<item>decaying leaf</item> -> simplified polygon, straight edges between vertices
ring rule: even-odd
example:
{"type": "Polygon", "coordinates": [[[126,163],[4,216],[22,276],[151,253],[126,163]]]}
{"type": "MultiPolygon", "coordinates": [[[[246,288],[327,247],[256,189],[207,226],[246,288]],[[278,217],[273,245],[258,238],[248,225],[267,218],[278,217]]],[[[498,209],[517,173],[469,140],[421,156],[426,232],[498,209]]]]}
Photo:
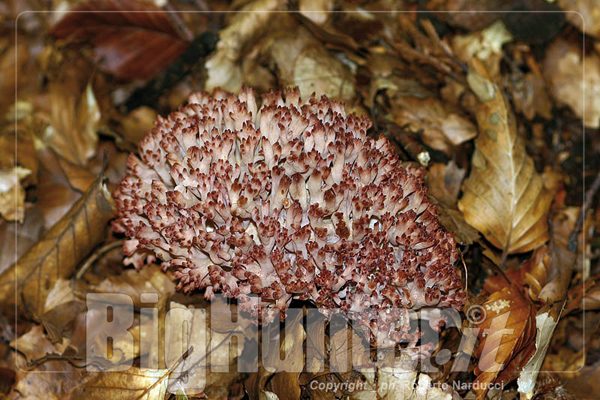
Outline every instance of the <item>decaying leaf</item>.
{"type": "Polygon", "coordinates": [[[557,38],[546,50],[543,66],[543,74],[550,87],[550,92],[558,104],[569,106],[578,117],[582,118],[586,126],[592,128],[600,128],[600,55],[593,51],[587,52],[584,57],[581,41],[570,42],[562,38],[557,38]]]}
{"type": "Polygon", "coordinates": [[[478,325],[480,342],[474,353],[479,359],[475,372],[477,376],[474,386],[478,399],[484,399],[490,384],[498,381],[507,382],[517,378],[518,373],[514,370],[519,370],[529,359],[535,350],[535,311],[530,301],[523,296],[518,288],[513,285],[503,287],[501,291],[492,293],[483,305],[486,315],[485,321],[478,325]]]}
{"type": "Polygon", "coordinates": [[[112,200],[103,182],[103,176],[99,176],[83,198],[79,200],[65,216],[44,235],[42,239],[31,248],[17,263],[0,275],[0,298],[5,310],[14,310],[15,302],[15,285],[17,289],[18,308],[20,312],[28,312],[39,317],[43,312],[46,299],[56,281],[61,278],[68,278],[75,270],[80,261],[103,239],[108,220],[113,216],[112,200]]]}
{"type": "Polygon", "coordinates": [[[43,135],[43,141],[51,147],[63,158],[78,165],[85,166],[87,162],[96,152],[98,143],[97,129],[100,119],[100,112],[91,85],[88,85],[83,94],[73,93],[68,88],[56,83],[50,85],[49,94],[49,100],[50,114],[43,117],[49,125],[43,135]]]}
{"type": "Polygon", "coordinates": [[[55,25],[50,29],[50,34],[69,43],[80,45],[90,42],[92,44],[93,58],[102,70],[123,79],[146,79],[152,77],[165,68],[188,47],[188,43],[181,39],[167,14],[151,2],[132,0],[113,1],[109,0],[93,0],[78,5],[55,25]]]}
{"type": "Polygon", "coordinates": [[[30,175],[31,171],[19,166],[17,166],[11,169],[4,169],[0,170],[0,215],[8,221],[23,220],[25,213],[25,191],[20,182],[25,178],[30,175]]]}
{"type": "MultiPolygon", "coordinates": [[[[515,123],[507,102],[499,87],[477,72],[471,71],[468,78],[470,86],[480,100],[477,110],[477,119],[480,132],[475,142],[475,149],[472,159],[472,168],[469,176],[463,184],[463,195],[458,204],[468,223],[479,230],[495,247],[503,250],[504,254],[525,252],[536,248],[548,240],[548,227],[546,218],[552,199],[552,192],[544,186],[542,178],[535,170],[533,161],[526,153],[524,139],[518,135],[515,123]]],[[[479,63],[480,73],[485,73],[479,63]]]]}

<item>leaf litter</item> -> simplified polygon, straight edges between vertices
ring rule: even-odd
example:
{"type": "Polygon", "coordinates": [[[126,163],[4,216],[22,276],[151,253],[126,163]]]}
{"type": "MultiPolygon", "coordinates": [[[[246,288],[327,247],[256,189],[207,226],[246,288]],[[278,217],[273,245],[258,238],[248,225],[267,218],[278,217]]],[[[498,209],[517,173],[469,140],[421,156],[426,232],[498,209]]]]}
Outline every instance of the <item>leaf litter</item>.
{"type": "MultiPolygon", "coordinates": [[[[0,6],[5,35],[0,42],[0,86],[6,94],[0,102],[0,290],[1,302],[0,391],[8,398],[223,398],[276,399],[299,398],[414,399],[503,398],[584,397],[588,378],[597,372],[600,290],[597,188],[590,191],[599,172],[600,22],[597,3],[586,0],[482,2],[475,5],[459,0],[349,2],[327,0],[216,2],[91,0],[83,3],[51,2],[44,6],[61,14],[27,13],[15,28],[14,20],[21,11],[35,11],[32,6],[9,2],[0,6]],[[457,330],[444,330],[434,354],[448,354],[448,361],[433,372],[401,354],[387,367],[337,372],[330,363],[301,357],[300,372],[269,371],[260,364],[257,372],[242,374],[236,371],[238,351],[213,360],[230,367],[229,372],[194,371],[186,360],[194,351],[175,338],[166,350],[142,353],[145,335],[154,322],[140,311],[145,305],[140,296],[146,291],[162,293],[155,306],[160,320],[172,309],[184,313],[207,309],[202,293],[176,293],[172,278],[156,263],[141,270],[123,269],[119,238],[108,229],[113,213],[110,192],[123,175],[127,158],[159,116],[175,110],[189,92],[220,87],[237,93],[244,84],[263,91],[297,85],[304,98],[314,93],[347,103],[347,109],[374,120],[370,135],[386,134],[404,163],[421,166],[426,172],[429,195],[437,205],[441,223],[458,241],[469,298],[457,330]],[[86,363],[86,334],[100,337],[101,314],[86,310],[85,295],[116,292],[130,296],[136,313],[128,335],[114,339],[115,361],[86,363]],[[563,10],[564,15],[467,12],[419,14],[415,11],[521,10],[563,10]],[[462,372],[450,367],[464,346],[475,349],[462,372]],[[196,391],[173,388],[182,372],[205,389],[196,391]],[[474,324],[468,317],[471,306],[481,305],[487,318],[474,324]],[[123,362],[134,365],[125,371],[99,373],[92,370],[113,368],[123,362]],[[140,368],[141,359],[157,362],[156,370],[140,368]],[[542,18],[532,25],[525,18],[542,18]],[[532,34],[529,25],[540,27],[532,34]]],[[[376,356],[359,331],[327,336],[331,326],[322,321],[309,325],[298,324],[281,343],[281,351],[299,351],[294,343],[335,356],[350,346],[355,364],[368,365],[376,356]],[[327,337],[323,347],[309,338],[327,337]]],[[[203,336],[210,362],[210,342],[227,343],[233,331],[192,321],[190,332],[203,336]]],[[[91,347],[100,354],[108,348],[98,339],[91,347]]],[[[175,336],[159,322],[160,335],[175,336]]],[[[242,352],[258,343],[245,342],[237,349],[242,352]]]]}

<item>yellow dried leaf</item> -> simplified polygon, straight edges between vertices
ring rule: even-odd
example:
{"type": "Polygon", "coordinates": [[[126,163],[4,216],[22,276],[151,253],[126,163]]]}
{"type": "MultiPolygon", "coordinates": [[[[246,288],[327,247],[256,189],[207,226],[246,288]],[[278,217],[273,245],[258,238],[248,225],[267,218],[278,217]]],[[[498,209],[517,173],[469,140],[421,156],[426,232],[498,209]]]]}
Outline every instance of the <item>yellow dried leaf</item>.
{"type": "MultiPolygon", "coordinates": [[[[515,122],[506,100],[498,86],[494,84],[477,72],[471,71],[468,77],[469,84],[480,100],[477,109],[477,118],[479,134],[475,142],[471,173],[463,185],[463,195],[458,204],[468,223],[479,230],[495,247],[502,249],[505,254],[525,252],[537,248],[548,240],[548,230],[546,218],[552,199],[552,192],[544,187],[542,177],[536,171],[532,160],[526,153],[524,139],[518,135],[515,122]]],[[[479,64],[480,70],[484,73],[483,67],[479,64]]]]}

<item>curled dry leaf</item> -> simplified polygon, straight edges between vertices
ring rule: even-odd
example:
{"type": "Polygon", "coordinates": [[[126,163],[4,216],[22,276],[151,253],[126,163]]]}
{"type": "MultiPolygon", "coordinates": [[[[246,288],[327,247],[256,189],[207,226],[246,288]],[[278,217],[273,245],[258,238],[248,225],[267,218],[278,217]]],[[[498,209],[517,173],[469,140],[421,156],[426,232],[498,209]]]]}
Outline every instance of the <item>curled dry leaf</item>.
{"type": "Polygon", "coordinates": [[[17,166],[10,169],[4,169],[0,170],[0,215],[8,221],[23,221],[25,214],[25,190],[20,182],[30,175],[31,171],[19,166],[17,166]]]}
{"type": "Polygon", "coordinates": [[[593,51],[584,56],[581,41],[570,42],[562,38],[557,38],[546,50],[543,66],[543,74],[550,87],[550,92],[558,104],[569,106],[578,117],[582,118],[586,126],[592,128],[600,128],[600,55],[593,51]]]}
{"type": "Polygon", "coordinates": [[[478,399],[484,399],[490,384],[500,381],[505,383],[514,379],[519,375],[514,372],[526,364],[535,350],[535,311],[530,301],[523,296],[518,288],[513,285],[503,287],[501,291],[492,293],[483,305],[486,317],[482,323],[477,325],[480,342],[475,351],[475,356],[480,358],[475,370],[477,377],[474,382],[474,386],[478,399]]]}
{"type": "Polygon", "coordinates": [[[0,275],[0,299],[4,310],[14,310],[15,304],[15,286],[18,291],[18,312],[26,311],[38,317],[44,312],[44,306],[47,298],[56,281],[61,278],[65,279],[72,275],[81,260],[99,243],[105,238],[105,231],[107,224],[113,213],[112,199],[103,182],[102,174],[84,195],[58,223],[53,226],[17,263],[9,268],[0,275]]]}
{"type": "Polygon", "coordinates": [[[98,143],[97,130],[101,117],[97,102],[90,83],[82,94],[78,95],[71,92],[68,87],[53,82],[49,89],[49,115],[41,115],[49,125],[43,135],[42,140],[62,157],[72,163],[85,166],[87,162],[96,152],[98,143]]]}
{"type": "Polygon", "coordinates": [[[122,79],[146,79],[155,76],[188,48],[188,42],[182,40],[167,14],[151,2],[132,0],[93,0],[78,5],[55,25],[50,29],[50,34],[71,44],[82,45],[91,42],[93,57],[100,69],[122,79]]]}
{"type": "Polygon", "coordinates": [[[538,247],[548,240],[548,228],[546,217],[553,197],[551,190],[545,187],[542,178],[535,170],[533,161],[526,152],[524,139],[518,135],[515,122],[505,98],[499,87],[480,74],[485,72],[481,64],[475,63],[480,72],[471,71],[468,76],[469,84],[480,100],[477,109],[477,119],[480,132],[475,142],[475,149],[472,159],[472,168],[469,176],[463,184],[463,195],[458,204],[468,223],[479,230],[495,247],[502,249],[504,254],[526,252],[538,247]]]}

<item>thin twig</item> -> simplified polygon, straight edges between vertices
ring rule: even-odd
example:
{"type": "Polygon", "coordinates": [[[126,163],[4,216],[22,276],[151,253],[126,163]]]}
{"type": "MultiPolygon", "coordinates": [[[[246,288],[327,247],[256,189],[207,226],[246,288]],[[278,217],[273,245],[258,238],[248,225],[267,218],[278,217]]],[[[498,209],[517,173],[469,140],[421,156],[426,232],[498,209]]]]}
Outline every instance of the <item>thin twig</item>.
{"type": "Polygon", "coordinates": [[[155,387],[163,381],[169,376],[171,372],[172,372],[186,359],[193,353],[194,347],[190,345],[190,348],[184,352],[173,366],[163,375],[155,382],[143,391],[140,395],[135,398],[135,400],[143,398],[143,396],[147,394],[155,387]]]}

